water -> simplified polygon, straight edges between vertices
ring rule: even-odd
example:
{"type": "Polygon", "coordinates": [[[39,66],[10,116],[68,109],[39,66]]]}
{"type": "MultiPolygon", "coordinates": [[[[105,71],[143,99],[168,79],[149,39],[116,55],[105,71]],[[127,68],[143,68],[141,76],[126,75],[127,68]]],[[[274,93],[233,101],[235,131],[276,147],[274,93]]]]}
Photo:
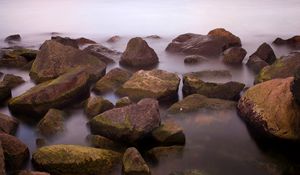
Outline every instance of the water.
{"type": "MultiPolygon", "coordinates": [[[[84,1],[74,0],[53,0],[49,1],[33,0],[0,0],[0,47],[8,47],[2,40],[8,35],[18,33],[22,35],[21,45],[31,48],[39,48],[43,41],[51,37],[50,32],[59,32],[63,36],[76,37],[87,37],[111,48],[121,51],[125,49],[127,41],[132,37],[139,36],[143,37],[154,34],[159,35],[163,39],[146,39],[149,45],[154,48],[160,59],[160,63],[157,68],[177,73],[180,77],[186,72],[206,70],[230,70],[232,76],[229,80],[242,82],[249,86],[253,86],[254,74],[244,66],[233,67],[222,64],[219,57],[202,64],[194,65],[184,65],[183,56],[169,54],[164,51],[168,43],[179,34],[190,32],[205,34],[217,27],[223,27],[240,37],[244,47],[247,51],[249,56],[263,42],[271,43],[277,36],[285,38],[299,34],[300,22],[300,0],[255,0],[251,1],[241,0],[167,0],[163,1],[155,0],[150,1],[140,0],[103,0],[99,1],[95,0],[84,1]],[[119,35],[123,38],[115,43],[105,43],[107,39],[114,35],[119,35]]],[[[286,153],[291,147],[275,149],[266,146],[252,137],[243,121],[238,116],[235,110],[216,112],[202,111],[192,114],[176,116],[166,116],[163,107],[161,111],[163,120],[174,120],[184,128],[187,142],[182,156],[160,161],[158,165],[151,165],[152,174],[159,175],[165,175],[175,170],[194,169],[200,169],[212,175],[252,174],[267,175],[289,174],[291,167],[299,167],[299,151],[293,152],[293,157],[286,153]]],[[[47,138],[47,144],[57,144],[61,143],[86,145],[85,138],[89,133],[86,124],[88,120],[85,116],[81,108],[72,108],[67,110],[68,116],[65,123],[66,131],[60,136],[53,138],[47,138]]],[[[16,136],[29,146],[31,153],[37,149],[35,139],[42,137],[36,133],[35,124],[22,122],[16,136]]],[[[12,91],[13,97],[18,95],[35,85],[30,80],[27,72],[14,69],[7,69],[1,68],[0,72],[18,74],[25,79],[26,83],[12,91]]],[[[278,57],[289,53],[291,49],[273,46],[278,57]]],[[[107,94],[104,96],[114,103],[119,98],[113,94],[107,94]]],[[[0,112],[11,114],[6,107],[1,107],[0,112]]],[[[120,66],[116,64],[108,66],[108,70],[120,66]]],[[[26,168],[31,169],[30,161],[26,168]]],[[[225,81],[222,79],[210,81],[225,81]]]]}

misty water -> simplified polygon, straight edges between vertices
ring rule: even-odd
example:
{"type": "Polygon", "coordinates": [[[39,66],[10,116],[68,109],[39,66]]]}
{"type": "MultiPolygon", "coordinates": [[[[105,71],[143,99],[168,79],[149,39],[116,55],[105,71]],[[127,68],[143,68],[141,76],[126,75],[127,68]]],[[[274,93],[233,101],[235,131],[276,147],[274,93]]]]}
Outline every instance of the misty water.
{"type": "MultiPolygon", "coordinates": [[[[177,73],[180,77],[185,73],[206,70],[229,70],[233,76],[229,79],[205,79],[209,81],[221,82],[230,80],[245,83],[247,87],[253,86],[254,74],[245,66],[229,66],[222,63],[221,58],[212,58],[210,61],[195,65],[184,65],[183,56],[166,53],[165,48],[172,39],[181,34],[189,32],[202,34],[206,34],[211,30],[218,27],[223,27],[241,38],[243,46],[248,52],[244,63],[260,44],[264,42],[271,44],[274,39],[278,37],[286,38],[291,37],[300,33],[300,0],[255,0],[251,1],[243,0],[167,0],[163,1],[155,0],[148,1],[144,0],[53,0],[49,1],[43,0],[0,0],[0,48],[9,46],[2,41],[8,35],[18,33],[22,36],[21,46],[38,49],[43,42],[51,37],[51,32],[59,32],[61,36],[65,36],[77,38],[86,37],[115,50],[124,51],[129,39],[136,36],[144,37],[150,35],[159,35],[162,39],[145,39],[158,55],[160,62],[157,68],[177,73]],[[107,38],[115,35],[121,35],[121,40],[115,43],[106,43],[107,38]]],[[[252,175],[270,175],[285,174],[300,166],[300,151],[287,154],[288,146],[281,149],[270,146],[266,146],[252,137],[246,125],[238,116],[236,110],[228,111],[207,111],[203,110],[195,113],[183,115],[167,115],[163,106],[161,112],[162,120],[174,120],[183,127],[186,138],[186,143],[182,156],[166,158],[155,165],[151,165],[152,175],[166,175],[175,170],[199,169],[210,175],[231,175],[235,174],[252,175]]],[[[66,130],[62,135],[52,138],[46,138],[47,144],[73,144],[86,145],[86,137],[90,132],[86,124],[88,120],[80,106],[67,109],[68,115],[65,124],[66,130]]],[[[23,121],[20,125],[16,136],[28,145],[32,154],[36,149],[36,139],[42,137],[36,132],[35,123],[30,123],[23,121]]],[[[12,69],[0,68],[0,72],[13,74],[21,76],[26,80],[24,84],[12,90],[12,96],[18,96],[35,85],[31,81],[27,71],[12,69]]],[[[272,46],[277,57],[288,54],[291,50],[287,48],[272,46]]],[[[114,103],[119,98],[113,94],[107,94],[103,96],[114,103]]],[[[11,115],[6,106],[0,108],[0,112],[11,115]]],[[[107,71],[115,67],[120,67],[116,59],[116,63],[108,66],[107,71]]],[[[30,160],[25,168],[32,169],[30,160]]],[[[182,98],[181,90],[178,91],[181,100],[182,98]]]]}

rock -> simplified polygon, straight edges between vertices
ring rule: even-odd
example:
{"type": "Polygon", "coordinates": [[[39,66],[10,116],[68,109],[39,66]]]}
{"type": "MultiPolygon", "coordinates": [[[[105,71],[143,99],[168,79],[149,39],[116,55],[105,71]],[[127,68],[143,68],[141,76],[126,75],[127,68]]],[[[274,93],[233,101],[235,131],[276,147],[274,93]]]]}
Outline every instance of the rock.
{"type": "Polygon", "coordinates": [[[108,73],[98,81],[93,89],[95,91],[98,93],[105,93],[111,91],[113,91],[118,88],[129,79],[132,75],[129,71],[119,68],[115,68],[111,70],[108,73]]]}
{"type": "Polygon", "coordinates": [[[223,28],[217,28],[213,30],[211,30],[208,34],[208,35],[213,36],[222,37],[226,39],[227,40],[230,47],[240,47],[242,45],[241,42],[240,38],[234,35],[230,32],[226,30],[223,28]]]}
{"type": "Polygon", "coordinates": [[[250,57],[246,64],[248,67],[256,73],[258,73],[265,67],[269,65],[269,64],[260,58],[254,55],[250,57]]]}
{"type": "Polygon", "coordinates": [[[114,43],[122,39],[121,38],[121,37],[117,35],[113,36],[107,40],[107,42],[112,43],[114,43]]]}
{"type": "Polygon", "coordinates": [[[250,58],[254,56],[257,56],[258,57],[267,63],[271,65],[272,64],[276,61],[276,57],[274,52],[272,48],[269,44],[265,43],[263,43],[263,44],[259,46],[259,47],[250,57],[250,58]]]}
{"type": "Polygon", "coordinates": [[[208,79],[216,79],[231,78],[232,76],[229,70],[203,70],[205,71],[201,71],[189,73],[186,75],[191,75],[195,76],[199,78],[208,79]]]}
{"type": "Polygon", "coordinates": [[[7,37],[6,37],[4,41],[10,44],[14,44],[12,43],[21,41],[21,36],[18,34],[13,34],[15,35],[11,35],[7,37]]]}
{"type": "Polygon", "coordinates": [[[183,128],[182,128],[177,124],[173,122],[167,121],[159,127],[155,129],[152,133],[152,137],[153,137],[155,141],[161,145],[165,146],[180,145],[184,145],[185,143],[185,136],[183,132],[183,128]]]}
{"type": "Polygon", "coordinates": [[[148,158],[156,163],[160,161],[161,159],[165,159],[167,158],[171,159],[175,157],[179,157],[182,156],[184,148],[183,146],[171,146],[167,147],[157,147],[153,148],[145,153],[148,158]]]}
{"type": "Polygon", "coordinates": [[[186,97],[182,100],[174,104],[168,109],[168,113],[176,114],[177,113],[184,113],[196,111],[200,109],[218,110],[233,109],[236,107],[236,102],[214,98],[208,98],[205,96],[198,94],[193,94],[186,97]]]}
{"type": "Polygon", "coordinates": [[[94,41],[86,38],[80,37],[82,38],[77,38],[76,41],[78,46],[89,44],[98,44],[94,41]]]}
{"type": "Polygon", "coordinates": [[[2,113],[0,113],[0,132],[3,132],[7,134],[14,135],[16,132],[18,128],[19,122],[18,120],[14,118],[9,116],[2,113]]]}
{"type": "Polygon", "coordinates": [[[87,52],[87,53],[96,57],[102,61],[103,62],[107,64],[114,63],[116,59],[117,60],[120,59],[122,53],[118,51],[114,50],[112,50],[104,46],[97,44],[99,45],[91,45],[85,48],[83,51],[87,52]]]}
{"type": "Polygon", "coordinates": [[[145,38],[152,39],[161,39],[161,37],[157,35],[148,35],[150,36],[146,36],[145,38]]]}
{"type": "Polygon", "coordinates": [[[91,118],[95,116],[113,108],[114,108],[114,105],[108,100],[103,98],[103,97],[98,96],[94,96],[89,98],[88,98],[86,103],[85,106],[85,112],[89,118],[91,118]]]}
{"type": "Polygon", "coordinates": [[[187,64],[193,64],[200,63],[208,60],[204,57],[200,55],[188,55],[190,56],[186,56],[184,60],[184,63],[187,64]]]}
{"type": "Polygon", "coordinates": [[[187,171],[179,172],[173,172],[170,174],[168,175],[207,175],[205,173],[199,170],[185,170],[187,171]]]}
{"type": "Polygon", "coordinates": [[[5,163],[8,168],[14,170],[19,170],[29,158],[29,152],[28,148],[25,144],[15,137],[4,133],[0,133],[0,140],[2,144],[3,151],[5,156],[5,163]]]}
{"type": "Polygon", "coordinates": [[[299,92],[300,88],[300,66],[296,71],[294,75],[294,79],[292,83],[291,82],[291,87],[290,87],[293,97],[297,104],[298,103],[300,106],[300,90],[299,92]]]}
{"type": "Polygon", "coordinates": [[[209,98],[218,98],[228,100],[234,100],[238,99],[239,96],[245,85],[241,83],[232,81],[225,83],[219,83],[205,82],[201,80],[197,74],[192,73],[188,73],[183,76],[183,87],[182,91],[185,96],[193,94],[200,94],[205,96],[209,98]]]}
{"type": "Polygon", "coordinates": [[[224,63],[229,64],[242,64],[243,60],[245,57],[247,53],[248,52],[244,49],[240,47],[233,47],[231,48],[230,48],[224,51],[223,56],[224,54],[223,61],[224,63]]]}
{"type": "Polygon", "coordinates": [[[5,169],[5,158],[3,150],[1,140],[0,143],[0,173],[1,175],[5,175],[6,174],[5,169]]]}
{"type": "Polygon", "coordinates": [[[157,55],[154,50],[150,47],[149,46],[146,41],[139,37],[137,37],[135,38],[130,39],[127,45],[126,49],[122,55],[120,60],[120,64],[128,66],[137,67],[144,67],[153,66],[159,63],[159,59],[157,55]]]}
{"type": "Polygon", "coordinates": [[[126,150],[123,156],[123,167],[122,165],[123,173],[125,175],[151,175],[150,169],[137,149],[133,147],[131,147],[126,150]]]}
{"type": "Polygon", "coordinates": [[[90,121],[90,125],[92,133],[101,135],[113,140],[118,141],[123,141],[129,143],[133,143],[147,135],[154,129],[160,125],[160,117],[158,101],[151,99],[144,99],[135,104],[127,106],[110,110],[103,113],[95,117],[90,121]]]}
{"type": "Polygon", "coordinates": [[[85,174],[89,175],[94,174],[108,174],[113,168],[121,159],[121,155],[118,153],[113,151],[102,149],[93,148],[81,146],[73,145],[54,145],[50,146],[46,146],[39,149],[32,155],[32,159],[35,165],[41,170],[46,171],[52,174],[85,174]]]}
{"type": "Polygon", "coordinates": [[[38,51],[36,50],[20,48],[15,48],[17,49],[3,49],[2,51],[4,52],[2,58],[0,58],[0,65],[1,67],[16,68],[21,68],[28,64],[31,61],[35,59],[38,51]]]}
{"type": "Polygon", "coordinates": [[[41,82],[56,78],[61,75],[67,72],[72,68],[79,67],[86,68],[86,72],[90,74],[92,80],[96,80],[105,74],[106,65],[101,61],[97,58],[84,52],[69,46],[65,46],[53,40],[49,40],[44,42],[40,49],[30,71],[30,76],[33,80],[37,82],[41,82]]]}
{"type": "Polygon", "coordinates": [[[21,95],[13,98],[10,100],[8,105],[10,110],[14,113],[21,114],[31,114],[36,115],[34,114],[42,115],[46,113],[49,109],[53,108],[57,108],[59,109],[65,106],[85,98],[89,96],[89,82],[88,84],[89,76],[85,69],[77,68],[67,73],[62,75],[56,79],[45,82],[33,87],[21,95]]]}
{"type": "Polygon", "coordinates": [[[119,152],[121,152],[125,150],[125,147],[122,145],[107,138],[99,135],[88,135],[87,138],[88,143],[93,147],[105,149],[109,150],[113,150],[119,152]]]}
{"type": "Polygon", "coordinates": [[[295,36],[293,37],[292,37],[288,39],[276,38],[273,42],[274,44],[279,45],[285,45],[293,47],[297,49],[299,49],[300,47],[300,36],[295,36]]]}
{"type": "Polygon", "coordinates": [[[24,83],[25,82],[22,77],[11,74],[6,74],[3,79],[1,83],[0,81],[0,84],[4,84],[2,85],[5,86],[11,89],[16,87],[24,83]]]}
{"type": "Polygon", "coordinates": [[[286,56],[285,56],[277,60],[276,62],[269,66],[264,67],[255,78],[255,84],[259,83],[273,79],[278,78],[286,78],[294,75],[297,69],[300,65],[300,52],[293,52],[286,56]]]}
{"type": "Polygon", "coordinates": [[[133,76],[120,87],[117,91],[118,94],[122,96],[127,96],[131,99],[135,101],[137,101],[144,98],[154,98],[159,100],[160,101],[166,101],[170,100],[175,99],[178,97],[177,90],[178,92],[178,87],[180,82],[180,78],[174,73],[170,73],[166,71],[155,69],[157,70],[153,70],[147,71],[141,70],[133,74],[133,76]]]}
{"type": "Polygon", "coordinates": [[[11,97],[11,89],[6,86],[4,86],[4,85],[0,83],[0,104],[2,104],[8,99],[11,97]]]}
{"type": "Polygon", "coordinates": [[[23,170],[19,172],[15,175],[50,175],[50,174],[45,172],[31,171],[27,170],[23,170]]]}
{"type": "Polygon", "coordinates": [[[129,99],[131,98],[128,97],[122,97],[124,98],[120,98],[116,103],[115,107],[119,108],[120,107],[128,106],[129,105],[134,103],[129,99]]]}
{"type": "Polygon", "coordinates": [[[284,79],[276,79],[264,82],[254,86],[247,90],[239,101],[238,106],[239,115],[250,125],[252,129],[257,131],[264,135],[282,139],[294,140],[298,140],[300,137],[300,122],[298,118],[300,114],[300,109],[298,105],[294,102],[292,94],[290,88],[293,78],[291,77],[284,79]]]}
{"type": "Polygon", "coordinates": [[[49,109],[49,110],[46,114],[39,122],[37,125],[38,131],[41,134],[45,136],[51,136],[59,133],[64,131],[64,119],[66,115],[63,111],[55,109],[49,109]]]}
{"type": "Polygon", "coordinates": [[[52,40],[57,42],[65,46],[69,46],[73,47],[77,49],[79,48],[78,45],[78,44],[77,40],[69,38],[70,37],[68,37],[52,36],[51,39],[52,40]]]}
{"type": "Polygon", "coordinates": [[[179,35],[177,38],[173,39],[171,43],[167,46],[166,51],[176,53],[182,53],[188,55],[194,55],[211,56],[215,56],[221,54],[227,47],[228,49],[228,43],[225,39],[221,37],[202,35],[190,33],[185,33],[187,34],[179,35]]]}

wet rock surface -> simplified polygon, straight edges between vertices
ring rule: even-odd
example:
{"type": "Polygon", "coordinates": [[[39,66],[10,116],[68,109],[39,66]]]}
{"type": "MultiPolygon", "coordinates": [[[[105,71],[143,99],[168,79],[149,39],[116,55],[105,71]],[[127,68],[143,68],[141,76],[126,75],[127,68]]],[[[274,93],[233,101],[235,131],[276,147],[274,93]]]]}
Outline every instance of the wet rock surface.
{"type": "Polygon", "coordinates": [[[22,77],[11,74],[6,74],[3,78],[3,79],[0,83],[1,84],[4,86],[5,86],[11,89],[16,87],[24,83],[25,81],[22,77]]]}
{"type": "Polygon", "coordinates": [[[39,122],[37,125],[38,131],[41,134],[45,136],[52,136],[56,134],[60,133],[64,131],[64,119],[66,115],[63,111],[55,109],[50,109],[46,114],[39,122]]]}
{"type": "Polygon", "coordinates": [[[98,135],[88,135],[87,138],[88,143],[92,146],[92,147],[105,149],[112,150],[119,152],[122,152],[126,150],[125,146],[117,142],[111,140],[105,137],[98,135]]]}
{"type": "Polygon", "coordinates": [[[151,175],[150,169],[137,149],[133,147],[131,147],[126,150],[123,156],[122,165],[123,163],[123,174],[126,175],[151,175]]]}
{"type": "Polygon", "coordinates": [[[223,56],[224,54],[223,62],[227,64],[242,64],[243,60],[247,53],[248,52],[244,49],[239,47],[233,47],[231,48],[230,48],[224,51],[223,56]]]}
{"type": "Polygon", "coordinates": [[[98,96],[95,96],[88,98],[85,105],[85,112],[89,118],[91,118],[97,115],[113,108],[114,108],[114,105],[108,100],[103,98],[103,97],[98,96]]]}
{"type": "Polygon", "coordinates": [[[87,52],[87,53],[96,57],[102,61],[103,62],[107,64],[113,63],[121,57],[122,53],[118,51],[110,49],[102,45],[98,45],[100,44],[96,45],[91,45],[85,48],[83,51],[87,52]]]}
{"type": "Polygon", "coordinates": [[[207,34],[209,35],[218,37],[222,37],[226,39],[227,40],[230,47],[238,47],[242,45],[241,42],[240,38],[223,28],[217,28],[212,30],[207,34]]]}
{"type": "Polygon", "coordinates": [[[247,62],[246,65],[252,70],[256,73],[258,73],[265,67],[269,65],[269,64],[260,58],[254,55],[250,57],[247,62]]]}
{"type": "Polygon", "coordinates": [[[122,97],[124,98],[120,98],[116,103],[115,107],[118,107],[116,108],[121,107],[127,106],[134,103],[129,99],[131,98],[127,97],[122,97]]]}

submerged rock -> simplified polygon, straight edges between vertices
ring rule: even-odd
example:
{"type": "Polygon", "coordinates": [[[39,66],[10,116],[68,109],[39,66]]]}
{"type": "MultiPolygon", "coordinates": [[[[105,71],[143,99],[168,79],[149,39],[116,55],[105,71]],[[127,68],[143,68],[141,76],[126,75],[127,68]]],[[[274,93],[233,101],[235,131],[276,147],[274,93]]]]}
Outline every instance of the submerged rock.
{"type": "Polygon", "coordinates": [[[127,106],[110,110],[103,113],[95,117],[90,121],[90,125],[92,133],[101,135],[117,141],[122,141],[126,142],[133,143],[147,135],[154,129],[159,126],[161,121],[160,117],[158,101],[153,99],[144,99],[135,104],[127,106]]]}
{"type": "Polygon", "coordinates": [[[6,174],[5,167],[5,158],[3,150],[1,140],[0,143],[0,173],[1,175],[5,175],[6,174]]]}
{"type": "Polygon", "coordinates": [[[16,87],[24,83],[25,82],[23,78],[22,77],[11,74],[6,74],[3,79],[1,83],[0,81],[0,84],[2,84],[7,87],[11,89],[16,87]]]}
{"type": "Polygon", "coordinates": [[[260,58],[254,55],[250,57],[247,62],[246,65],[252,70],[256,73],[258,73],[265,67],[269,65],[269,64],[260,58]]]}
{"type": "Polygon", "coordinates": [[[177,95],[178,87],[180,82],[180,78],[174,73],[170,73],[166,71],[160,70],[155,70],[147,71],[141,70],[135,73],[134,73],[132,77],[121,86],[117,91],[118,94],[122,96],[127,96],[131,99],[135,101],[137,101],[144,98],[154,98],[159,100],[160,101],[164,101],[172,99],[176,99],[178,94],[177,95]]]}
{"type": "Polygon", "coordinates": [[[46,146],[39,149],[32,155],[32,159],[34,163],[38,168],[38,169],[46,171],[52,174],[85,174],[89,175],[96,174],[106,174],[110,172],[116,164],[120,161],[121,157],[119,153],[113,151],[88,147],[72,145],[54,145],[50,146],[46,146]]]}
{"type": "Polygon", "coordinates": [[[293,52],[286,56],[285,56],[277,60],[276,62],[269,66],[264,67],[255,78],[255,84],[259,83],[273,79],[278,78],[286,78],[294,75],[300,65],[300,52],[293,52]]]}
{"type": "Polygon", "coordinates": [[[89,118],[91,118],[97,115],[113,108],[114,108],[114,105],[108,100],[103,98],[103,97],[98,96],[95,96],[88,98],[85,105],[85,112],[89,118]]]}
{"type": "Polygon", "coordinates": [[[208,35],[220,37],[226,38],[225,39],[228,41],[229,47],[240,47],[242,45],[241,42],[240,38],[236,36],[230,32],[226,30],[223,28],[215,28],[217,29],[211,30],[208,34],[208,35]]]}
{"type": "Polygon", "coordinates": [[[182,100],[172,105],[168,110],[169,113],[183,113],[196,111],[200,109],[220,110],[227,109],[234,109],[236,106],[236,102],[214,98],[208,98],[205,96],[198,94],[193,94],[186,97],[182,100]]]}
{"type": "Polygon", "coordinates": [[[276,61],[276,57],[274,52],[272,48],[269,44],[265,43],[261,44],[257,50],[250,56],[250,58],[254,56],[258,57],[267,63],[271,65],[272,64],[276,61]]]}
{"type": "Polygon", "coordinates": [[[108,73],[98,81],[97,82],[94,87],[94,88],[92,89],[98,93],[105,93],[111,91],[112,91],[118,88],[129,79],[132,75],[129,71],[119,68],[115,68],[111,70],[108,73]]]}
{"type": "Polygon", "coordinates": [[[245,57],[247,53],[248,52],[244,49],[240,47],[233,47],[231,48],[230,48],[224,51],[223,56],[224,54],[223,61],[224,63],[229,64],[242,64],[243,60],[245,57]]]}
{"type": "Polygon", "coordinates": [[[134,38],[130,39],[124,52],[121,57],[120,64],[121,64],[134,67],[145,67],[152,66],[158,64],[159,60],[159,59],[157,55],[154,50],[150,47],[149,46],[146,41],[139,37],[134,38]]]}
{"type": "Polygon", "coordinates": [[[200,63],[208,60],[204,57],[200,55],[188,55],[190,56],[186,56],[184,60],[184,63],[187,64],[193,64],[200,63]]]}
{"type": "Polygon", "coordinates": [[[30,89],[21,95],[13,98],[10,100],[8,105],[10,110],[15,113],[24,114],[37,114],[41,115],[46,113],[50,108],[58,108],[58,109],[77,101],[81,99],[86,98],[89,94],[89,76],[85,69],[77,68],[53,80],[48,81],[40,84],[30,89]]]}
{"type": "Polygon", "coordinates": [[[113,150],[119,152],[121,152],[125,150],[126,148],[122,145],[107,138],[99,135],[88,135],[87,138],[88,143],[92,146],[98,148],[106,149],[109,150],[113,150]]]}
{"type": "Polygon", "coordinates": [[[122,53],[115,50],[112,50],[104,46],[97,44],[99,45],[91,45],[85,48],[83,51],[87,52],[87,53],[92,55],[96,57],[107,64],[114,63],[116,59],[117,60],[120,59],[122,53]]]}
{"type": "Polygon", "coordinates": [[[166,159],[168,158],[172,160],[174,157],[178,157],[182,156],[184,148],[183,146],[170,146],[168,147],[157,147],[153,148],[150,150],[146,152],[146,155],[150,160],[155,162],[156,163],[160,161],[162,159],[166,159]]]}
{"type": "Polygon", "coordinates": [[[150,169],[137,149],[133,147],[131,147],[126,150],[123,156],[123,166],[122,170],[124,175],[151,175],[150,169]]]}
{"type": "Polygon", "coordinates": [[[247,90],[239,101],[238,106],[239,115],[255,130],[265,135],[282,139],[297,140],[300,138],[300,121],[299,117],[300,113],[300,109],[298,105],[294,102],[292,94],[290,88],[293,79],[292,77],[284,79],[276,79],[264,82],[254,86],[247,90]]]}
{"type": "Polygon", "coordinates": [[[228,43],[227,40],[222,37],[210,36],[195,34],[191,33],[187,33],[185,34],[179,35],[179,36],[172,40],[172,42],[167,46],[166,51],[170,52],[187,54],[191,55],[215,56],[220,54],[228,47],[228,43]]]}
{"type": "Polygon", "coordinates": [[[12,43],[21,41],[21,36],[19,34],[16,34],[8,36],[3,40],[6,42],[10,44],[12,44],[12,43]]]}
{"type": "Polygon", "coordinates": [[[193,94],[200,94],[206,96],[210,98],[218,98],[228,100],[233,100],[238,99],[239,96],[245,85],[241,83],[232,81],[225,83],[217,83],[205,82],[201,80],[197,74],[192,73],[188,73],[183,76],[183,87],[182,91],[185,96],[193,94]]]}
{"type": "Polygon", "coordinates": [[[85,68],[85,71],[91,75],[91,80],[96,80],[105,74],[106,65],[101,61],[97,58],[82,51],[69,46],[66,46],[52,40],[44,42],[40,49],[30,71],[30,76],[33,80],[37,82],[41,82],[56,78],[61,75],[67,72],[72,68],[78,67],[85,68]]]}
{"type": "Polygon", "coordinates": [[[29,152],[28,148],[25,144],[15,137],[4,133],[0,133],[0,141],[2,144],[3,151],[5,156],[5,163],[8,168],[14,170],[19,170],[29,158],[29,152]]]}
{"type": "Polygon", "coordinates": [[[122,97],[124,98],[120,98],[116,103],[115,107],[118,107],[116,108],[121,107],[127,106],[134,103],[129,99],[131,98],[127,97],[122,97]]]}
{"type": "Polygon", "coordinates": [[[19,122],[18,120],[14,118],[9,116],[2,113],[0,113],[0,132],[3,132],[7,134],[14,135],[16,132],[18,128],[19,122]]]}
{"type": "Polygon", "coordinates": [[[3,49],[2,51],[4,52],[2,58],[0,58],[0,65],[1,67],[16,68],[22,68],[28,64],[31,61],[35,59],[38,51],[36,50],[20,48],[16,48],[18,49],[3,49]]]}
{"type": "Polygon", "coordinates": [[[63,111],[55,109],[50,109],[46,114],[40,121],[37,126],[38,130],[39,133],[45,136],[51,136],[64,131],[64,119],[66,115],[63,111]]]}
{"type": "Polygon", "coordinates": [[[114,43],[121,40],[121,37],[117,35],[111,37],[106,41],[110,43],[114,43]]]}

